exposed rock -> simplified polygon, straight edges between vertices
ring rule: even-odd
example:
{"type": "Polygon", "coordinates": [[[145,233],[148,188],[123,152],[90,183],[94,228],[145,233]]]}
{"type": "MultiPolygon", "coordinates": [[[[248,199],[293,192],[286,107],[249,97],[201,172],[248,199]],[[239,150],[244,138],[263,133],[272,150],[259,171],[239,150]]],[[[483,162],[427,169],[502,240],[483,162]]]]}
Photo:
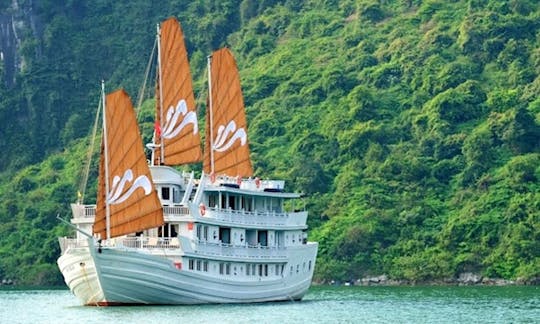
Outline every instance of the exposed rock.
{"type": "Polygon", "coordinates": [[[460,273],[458,277],[457,282],[460,284],[470,285],[477,284],[481,283],[483,278],[481,275],[469,272],[464,272],[466,273],[460,273]]]}

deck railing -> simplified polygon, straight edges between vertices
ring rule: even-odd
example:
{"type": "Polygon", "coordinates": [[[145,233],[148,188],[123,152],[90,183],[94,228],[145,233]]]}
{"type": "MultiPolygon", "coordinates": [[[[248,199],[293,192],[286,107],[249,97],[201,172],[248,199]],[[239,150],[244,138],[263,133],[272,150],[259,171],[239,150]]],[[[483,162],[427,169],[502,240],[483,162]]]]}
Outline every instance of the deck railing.
{"type": "Polygon", "coordinates": [[[262,259],[285,259],[287,256],[285,248],[274,247],[255,245],[257,246],[247,245],[237,245],[222,243],[210,243],[203,241],[192,240],[191,242],[193,249],[193,253],[203,256],[213,256],[228,257],[253,260],[262,259]]]}
{"type": "MultiPolygon", "coordinates": [[[[180,249],[180,242],[178,238],[172,237],[120,237],[118,238],[114,238],[102,241],[101,245],[105,247],[133,248],[134,249],[180,249]]],[[[69,248],[77,248],[88,247],[88,239],[81,239],[62,237],[59,238],[59,242],[62,254],[69,248]]]]}
{"type": "Polygon", "coordinates": [[[252,212],[241,210],[223,209],[213,208],[209,208],[205,216],[221,221],[240,225],[271,226],[302,226],[306,224],[308,213],[305,211],[285,213],[275,212],[273,211],[263,212],[258,211],[252,212]]]}

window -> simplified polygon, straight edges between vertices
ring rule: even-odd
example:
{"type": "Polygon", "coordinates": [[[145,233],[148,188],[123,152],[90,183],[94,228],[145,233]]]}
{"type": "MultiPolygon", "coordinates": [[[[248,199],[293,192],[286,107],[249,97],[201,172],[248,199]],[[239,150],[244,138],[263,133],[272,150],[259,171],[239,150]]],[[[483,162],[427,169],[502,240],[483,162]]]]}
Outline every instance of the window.
{"type": "Polygon", "coordinates": [[[170,188],[168,187],[162,187],[161,190],[161,195],[163,200],[169,200],[170,198],[170,188]]]}
{"type": "Polygon", "coordinates": [[[230,275],[230,264],[228,263],[226,264],[225,265],[225,273],[226,275],[230,275]]]}
{"type": "Polygon", "coordinates": [[[219,240],[221,240],[221,242],[226,244],[230,244],[230,228],[221,228],[220,226],[219,233],[219,240]]]}
{"type": "Polygon", "coordinates": [[[219,263],[219,273],[222,274],[224,273],[224,263],[219,263]]]}
{"type": "Polygon", "coordinates": [[[199,271],[201,270],[201,260],[197,260],[196,263],[196,270],[199,271]]]}
{"type": "Polygon", "coordinates": [[[246,268],[246,275],[249,276],[250,276],[250,265],[247,265],[246,268]]]}
{"type": "Polygon", "coordinates": [[[262,246],[268,246],[268,232],[266,231],[258,231],[258,243],[262,246]]]}
{"type": "Polygon", "coordinates": [[[204,261],[203,266],[203,270],[204,272],[208,272],[208,261],[204,261]]]}
{"type": "Polygon", "coordinates": [[[208,203],[209,207],[213,208],[215,207],[219,207],[219,199],[217,194],[210,194],[208,200],[209,198],[208,203]]]}
{"type": "Polygon", "coordinates": [[[268,264],[265,264],[264,267],[264,276],[268,277],[268,264]]]}
{"type": "Polygon", "coordinates": [[[311,259],[308,263],[308,270],[311,270],[311,259]]]}
{"type": "Polygon", "coordinates": [[[173,187],[173,202],[176,203],[180,203],[180,193],[178,189],[179,188],[173,187]]]}
{"type": "Polygon", "coordinates": [[[238,209],[236,207],[236,197],[232,195],[228,197],[228,207],[233,210],[234,210],[238,209]]]}
{"type": "Polygon", "coordinates": [[[276,264],[275,267],[275,275],[278,276],[279,274],[279,265],[276,264]]]}
{"type": "Polygon", "coordinates": [[[193,270],[194,268],[194,261],[193,259],[189,259],[189,270],[193,270]]]}

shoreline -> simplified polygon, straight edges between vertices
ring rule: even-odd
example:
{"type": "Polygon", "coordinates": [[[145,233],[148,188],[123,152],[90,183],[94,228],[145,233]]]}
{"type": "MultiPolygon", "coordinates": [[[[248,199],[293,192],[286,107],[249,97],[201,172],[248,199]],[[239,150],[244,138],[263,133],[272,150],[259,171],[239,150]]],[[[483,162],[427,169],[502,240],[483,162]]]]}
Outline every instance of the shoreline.
{"type": "Polygon", "coordinates": [[[331,280],[313,281],[313,285],[319,285],[368,286],[536,286],[540,284],[540,277],[529,279],[525,279],[519,278],[515,280],[512,280],[500,278],[492,278],[484,277],[478,274],[470,273],[462,273],[456,278],[439,279],[416,281],[401,279],[392,279],[385,275],[366,277],[359,279],[351,280],[347,281],[331,280]]]}

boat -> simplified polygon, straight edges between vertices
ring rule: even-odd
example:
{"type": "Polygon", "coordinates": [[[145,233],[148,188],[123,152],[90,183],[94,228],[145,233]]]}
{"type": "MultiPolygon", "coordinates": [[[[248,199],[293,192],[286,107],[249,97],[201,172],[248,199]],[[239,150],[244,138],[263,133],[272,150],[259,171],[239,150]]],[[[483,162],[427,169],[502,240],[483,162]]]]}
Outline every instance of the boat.
{"type": "Polygon", "coordinates": [[[156,123],[152,143],[148,144],[151,156],[147,159],[130,96],[122,89],[106,94],[103,86],[101,104],[103,125],[96,204],[85,204],[80,200],[71,205],[72,217],[69,224],[76,229],[74,237],[59,237],[61,253],[57,263],[67,285],[83,305],[102,306],[125,305],[179,305],[221,303],[246,303],[301,300],[311,285],[318,246],[317,242],[307,242],[307,214],[300,193],[286,192],[284,180],[262,179],[254,175],[249,154],[246,119],[237,66],[231,51],[225,48],[215,51],[208,59],[208,106],[206,110],[206,133],[203,150],[185,46],[181,26],[175,18],[170,18],[158,26],[158,77],[156,83],[156,123]],[[201,162],[203,167],[199,177],[192,171],[180,171],[179,167],[201,162]]]}

